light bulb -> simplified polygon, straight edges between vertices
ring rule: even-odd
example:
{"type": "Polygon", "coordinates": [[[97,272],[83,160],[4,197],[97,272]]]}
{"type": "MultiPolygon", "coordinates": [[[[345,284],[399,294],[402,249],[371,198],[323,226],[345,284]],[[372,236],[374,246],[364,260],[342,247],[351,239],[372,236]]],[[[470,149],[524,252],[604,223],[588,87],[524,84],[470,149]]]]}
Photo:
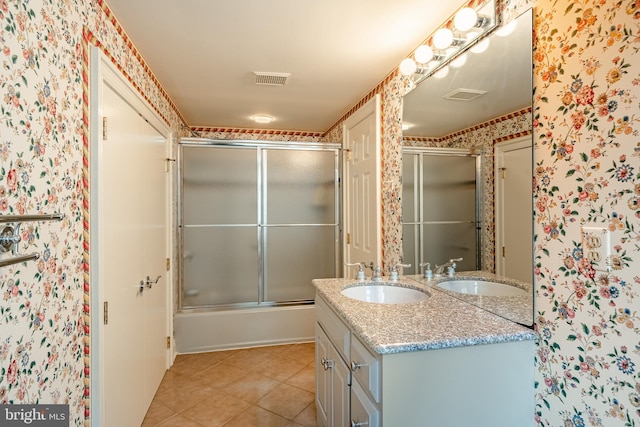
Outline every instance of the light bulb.
{"type": "Polygon", "coordinates": [[[513,20],[506,25],[499,28],[495,31],[495,34],[501,37],[505,37],[513,32],[516,26],[516,22],[517,21],[513,20]]]}
{"type": "Polygon", "coordinates": [[[447,76],[449,72],[449,68],[447,65],[439,70],[433,75],[434,77],[439,79],[443,78],[447,76]]]}
{"type": "Polygon", "coordinates": [[[441,28],[434,33],[433,38],[433,43],[436,48],[441,49],[445,49],[450,46],[453,42],[453,34],[450,29],[445,28],[441,28]]]}
{"type": "Polygon", "coordinates": [[[414,57],[417,62],[423,64],[427,63],[433,59],[434,53],[432,49],[427,45],[420,45],[416,50],[414,54],[414,57]]]}
{"type": "Polygon", "coordinates": [[[457,30],[464,32],[468,31],[472,28],[477,24],[478,18],[477,14],[475,10],[469,7],[465,7],[456,13],[454,20],[454,25],[457,30]]]}
{"type": "Polygon", "coordinates": [[[450,65],[455,68],[459,68],[463,66],[466,63],[467,59],[467,54],[463,53],[450,62],[450,65]]]}
{"type": "Polygon", "coordinates": [[[400,64],[399,69],[402,75],[407,76],[411,75],[416,72],[417,68],[417,64],[414,60],[410,58],[405,58],[400,64]]]}
{"type": "Polygon", "coordinates": [[[470,50],[474,53],[481,53],[487,50],[490,44],[490,40],[489,38],[485,38],[473,46],[472,46],[470,50]]]}

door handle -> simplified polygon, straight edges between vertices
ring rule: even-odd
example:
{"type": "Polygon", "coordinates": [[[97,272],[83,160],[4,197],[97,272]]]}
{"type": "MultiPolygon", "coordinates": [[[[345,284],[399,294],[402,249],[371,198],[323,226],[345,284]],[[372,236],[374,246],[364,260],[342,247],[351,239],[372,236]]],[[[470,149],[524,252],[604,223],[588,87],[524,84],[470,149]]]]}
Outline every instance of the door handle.
{"type": "MultiPolygon", "coordinates": [[[[157,284],[159,280],[162,276],[160,275],[159,274],[155,280],[150,279],[150,276],[147,276],[145,282],[144,280],[144,285],[147,289],[151,289],[152,287],[152,285],[157,284]]],[[[141,283],[141,288],[142,286],[142,281],[141,283]]]]}

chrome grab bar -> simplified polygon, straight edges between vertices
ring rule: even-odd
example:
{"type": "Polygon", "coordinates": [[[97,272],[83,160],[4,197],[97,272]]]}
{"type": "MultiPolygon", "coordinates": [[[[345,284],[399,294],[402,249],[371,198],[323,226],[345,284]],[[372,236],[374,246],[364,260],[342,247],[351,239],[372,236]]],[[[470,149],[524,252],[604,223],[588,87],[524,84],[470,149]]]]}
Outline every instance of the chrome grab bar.
{"type": "Polygon", "coordinates": [[[54,214],[45,214],[7,215],[0,215],[0,223],[15,223],[16,227],[6,226],[0,231],[0,252],[7,252],[12,251],[15,256],[9,259],[0,260],[0,268],[26,261],[38,259],[41,256],[37,253],[33,253],[28,255],[19,255],[17,252],[17,244],[21,241],[19,229],[22,222],[37,221],[62,220],[65,214],[59,213],[54,214]]]}

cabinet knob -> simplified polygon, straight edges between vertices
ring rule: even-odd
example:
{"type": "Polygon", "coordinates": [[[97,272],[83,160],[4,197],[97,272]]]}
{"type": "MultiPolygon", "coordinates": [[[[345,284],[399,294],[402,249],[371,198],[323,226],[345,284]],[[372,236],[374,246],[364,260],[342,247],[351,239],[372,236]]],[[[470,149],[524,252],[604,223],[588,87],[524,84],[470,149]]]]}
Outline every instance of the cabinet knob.
{"type": "Polygon", "coordinates": [[[368,422],[366,421],[362,422],[358,422],[352,419],[351,422],[351,427],[361,427],[368,426],[368,422]]]}
{"type": "Polygon", "coordinates": [[[363,366],[367,366],[366,364],[355,362],[357,361],[351,361],[350,366],[351,371],[355,371],[361,367],[363,366]]]}

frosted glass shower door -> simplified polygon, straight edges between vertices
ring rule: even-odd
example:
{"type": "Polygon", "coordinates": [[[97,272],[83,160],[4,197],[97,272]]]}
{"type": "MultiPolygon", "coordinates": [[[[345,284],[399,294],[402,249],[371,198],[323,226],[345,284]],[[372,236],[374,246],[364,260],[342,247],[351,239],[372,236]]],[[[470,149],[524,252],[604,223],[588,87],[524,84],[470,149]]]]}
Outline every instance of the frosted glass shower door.
{"type": "Polygon", "coordinates": [[[251,303],[257,301],[259,281],[258,257],[258,157],[255,148],[205,147],[190,146],[182,149],[182,189],[182,233],[183,249],[182,278],[183,288],[181,306],[185,308],[223,304],[251,303]]]}
{"type": "Polygon", "coordinates": [[[430,262],[432,270],[436,264],[442,264],[452,258],[464,258],[458,265],[458,271],[479,269],[478,253],[479,237],[478,189],[476,184],[478,180],[477,156],[469,154],[428,152],[424,148],[422,152],[403,152],[403,261],[412,265],[411,269],[405,269],[405,274],[417,274],[421,272],[419,265],[424,262],[430,262]]]}
{"type": "Polygon", "coordinates": [[[336,245],[338,236],[336,202],[337,198],[336,187],[337,162],[336,151],[298,150],[286,150],[270,149],[265,152],[265,182],[264,239],[266,243],[264,297],[266,301],[284,302],[288,301],[313,300],[316,293],[310,281],[315,278],[336,277],[336,245]]]}
{"type": "Polygon", "coordinates": [[[201,143],[181,144],[181,196],[182,276],[181,309],[269,305],[313,302],[315,294],[311,281],[315,278],[336,277],[339,241],[338,206],[338,149],[287,145],[238,143],[201,143]]]}

